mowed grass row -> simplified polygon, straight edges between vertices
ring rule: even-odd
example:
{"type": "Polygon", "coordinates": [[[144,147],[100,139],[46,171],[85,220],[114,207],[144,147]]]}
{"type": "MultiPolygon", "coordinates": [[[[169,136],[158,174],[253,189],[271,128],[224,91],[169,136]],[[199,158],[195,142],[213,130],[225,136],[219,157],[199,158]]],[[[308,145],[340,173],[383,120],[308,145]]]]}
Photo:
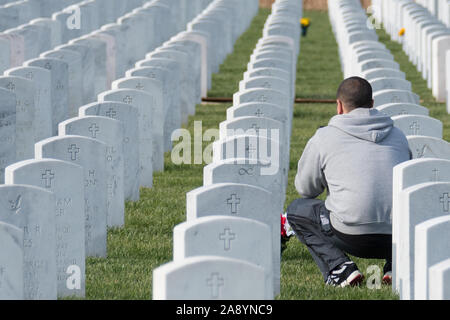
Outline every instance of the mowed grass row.
{"type": "MultiPolygon", "coordinates": [[[[369,289],[366,280],[381,276],[367,270],[370,265],[378,265],[382,274],[383,260],[370,260],[351,257],[366,276],[365,284],[359,288],[336,289],[325,287],[319,271],[305,246],[296,239],[289,241],[288,249],[284,252],[282,262],[282,283],[280,299],[398,299],[397,295],[393,294],[390,286],[383,286],[378,290],[369,289]]],[[[307,37],[302,38],[300,55],[298,63],[297,82],[297,97],[305,98],[335,99],[336,91],[343,78],[340,65],[337,45],[330,26],[327,12],[311,11],[306,11],[303,16],[311,18],[312,23],[307,37]]],[[[336,114],[335,105],[309,104],[295,105],[294,121],[291,144],[291,158],[288,189],[286,206],[298,196],[294,186],[294,179],[297,169],[297,163],[309,138],[314,134],[318,127],[327,125],[329,119],[336,114]]],[[[392,42],[383,30],[377,30],[380,39],[393,54],[401,69],[412,84],[413,91],[421,97],[422,105],[430,109],[430,116],[442,121],[444,125],[444,139],[450,142],[450,117],[446,111],[445,104],[436,102],[421,76],[410,62],[399,44],[392,42]]],[[[325,193],[320,197],[325,200],[325,193]]]]}
{"type": "MultiPolygon", "coordinates": [[[[297,98],[335,99],[337,89],[343,77],[339,60],[338,49],[329,21],[327,11],[305,11],[303,16],[311,19],[311,24],[307,37],[301,37],[301,49],[297,66],[297,98]]],[[[306,247],[295,238],[289,241],[287,248],[283,254],[281,268],[281,293],[278,299],[331,299],[335,300],[344,299],[356,300],[365,299],[395,299],[398,297],[392,293],[391,287],[382,285],[378,290],[369,289],[365,280],[363,286],[356,288],[332,288],[325,285],[321,274],[306,247]]],[[[294,185],[294,179],[297,172],[297,164],[307,142],[320,126],[326,126],[331,117],[336,114],[336,104],[296,104],[294,110],[293,129],[291,141],[290,167],[286,206],[292,201],[299,197],[294,185]]],[[[370,260],[351,257],[368,279],[374,273],[367,273],[367,268],[372,265],[377,265],[381,270],[379,280],[382,276],[383,260],[370,260]]],[[[319,197],[324,200],[326,195],[325,193],[319,197]]]]}

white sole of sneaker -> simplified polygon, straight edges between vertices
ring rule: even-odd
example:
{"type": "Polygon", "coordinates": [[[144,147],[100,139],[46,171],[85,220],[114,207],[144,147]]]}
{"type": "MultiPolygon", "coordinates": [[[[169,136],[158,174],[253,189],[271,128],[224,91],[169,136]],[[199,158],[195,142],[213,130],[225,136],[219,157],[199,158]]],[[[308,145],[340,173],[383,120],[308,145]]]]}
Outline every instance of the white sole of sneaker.
{"type": "Polygon", "coordinates": [[[343,282],[339,285],[342,287],[353,286],[359,285],[362,282],[363,278],[363,276],[361,272],[357,270],[356,270],[343,282]]]}

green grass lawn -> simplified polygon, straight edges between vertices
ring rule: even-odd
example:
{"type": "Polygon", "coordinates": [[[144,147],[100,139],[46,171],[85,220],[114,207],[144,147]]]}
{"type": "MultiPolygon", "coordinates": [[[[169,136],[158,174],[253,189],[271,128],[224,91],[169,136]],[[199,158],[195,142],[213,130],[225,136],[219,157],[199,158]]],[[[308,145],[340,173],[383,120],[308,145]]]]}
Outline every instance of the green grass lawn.
{"type": "MultiPolygon", "coordinates": [[[[165,172],[154,174],[154,185],[152,189],[141,189],[141,201],[126,204],[125,228],[108,231],[108,259],[87,259],[86,299],[151,299],[152,285],[152,269],[172,260],[172,229],[178,224],[186,220],[185,211],[186,193],[202,185],[203,171],[204,164],[194,165],[173,165],[169,154],[165,156],[165,172]]],[[[303,16],[311,18],[312,24],[307,37],[302,39],[297,78],[297,98],[322,98],[333,99],[337,88],[342,78],[337,49],[326,12],[306,11],[303,16]]],[[[384,286],[379,290],[370,290],[364,285],[359,288],[334,289],[325,286],[319,271],[305,247],[297,239],[292,239],[283,255],[281,270],[281,294],[277,299],[397,299],[390,287],[384,286]]],[[[262,33],[263,25],[270,11],[261,9],[248,31],[237,41],[234,52],[229,55],[220,69],[220,73],[213,76],[213,86],[209,93],[211,97],[231,97],[238,89],[238,84],[246,70],[250,55],[262,33]]],[[[286,205],[297,197],[293,182],[297,164],[306,143],[319,126],[326,125],[335,112],[335,106],[331,104],[304,104],[295,106],[291,147],[291,158],[286,205]]],[[[446,113],[444,105],[435,103],[432,98],[430,92],[402,52],[399,45],[389,42],[385,35],[380,31],[381,39],[391,50],[412,83],[414,91],[424,99],[423,105],[430,108],[432,115],[445,123],[445,138],[449,140],[449,117],[446,113]]],[[[196,115],[190,118],[186,128],[193,134],[194,121],[202,121],[203,131],[213,128],[218,128],[220,122],[226,120],[226,110],[231,104],[198,104],[196,115]]],[[[367,266],[375,264],[382,268],[383,261],[355,259],[362,272],[366,274],[367,266]]]]}

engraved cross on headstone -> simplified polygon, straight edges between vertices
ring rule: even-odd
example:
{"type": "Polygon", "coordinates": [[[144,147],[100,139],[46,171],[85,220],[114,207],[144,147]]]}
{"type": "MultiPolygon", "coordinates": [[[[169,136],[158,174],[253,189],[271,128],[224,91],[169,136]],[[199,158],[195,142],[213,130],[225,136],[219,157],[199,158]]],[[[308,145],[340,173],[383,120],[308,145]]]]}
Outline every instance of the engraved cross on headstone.
{"type": "Polygon", "coordinates": [[[238,212],[238,206],[240,203],[240,198],[238,198],[236,194],[232,194],[228,200],[227,198],[227,204],[231,206],[231,213],[233,214],[237,214],[238,212]]]}
{"type": "Polygon", "coordinates": [[[440,199],[440,203],[444,204],[443,205],[443,211],[445,212],[449,212],[450,210],[450,198],[449,193],[444,193],[442,197],[440,199]]]}
{"type": "Polygon", "coordinates": [[[73,144],[69,147],[68,151],[71,155],[71,160],[73,161],[77,160],[77,154],[79,153],[80,149],[81,148],[78,148],[76,144],[73,144]]]}
{"type": "Polygon", "coordinates": [[[225,241],[224,242],[224,249],[225,251],[229,251],[231,248],[231,241],[236,239],[236,235],[233,233],[232,232],[230,228],[225,228],[223,233],[219,234],[219,240],[225,241]]]}
{"type": "Polygon", "coordinates": [[[97,134],[100,130],[100,129],[95,123],[93,124],[89,127],[89,131],[91,132],[92,136],[92,138],[97,138],[97,134]]]}
{"type": "Polygon", "coordinates": [[[143,90],[145,88],[140,82],[136,85],[136,89],[141,90],[143,90]]]}
{"type": "Polygon", "coordinates": [[[117,112],[112,108],[111,108],[106,112],[106,116],[111,118],[115,119],[115,118],[117,114],[117,112]]]}
{"type": "Polygon", "coordinates": [[[220,294],[220,287],[224,286],[224,280],[220,275],[219,273],[212,273],[210,277],[210,278],[207,279],[207,286],[211,288],[211,296],[214,300],[215,299],[219,298],[220,294]]]}
{"type": "Polygon", "coordinates": [[[131,104],[133,102],[133,98],[129,96],[126,96],[123,100],[123,102],[127,104],[131,104]]]}
{"type": "Polygon", "coordinates": [[[6,87],[8,90],[13,91],[15,90],[15,84],[11,82],[10,81],[6,87]]]}
{"type": "Polygon", "coordinates": [[[265,115],[264,114],[259,108],[255,114],[257,117],[261,117],[265,115]]]}
{"type": "Polygon", "coordinates": [[[414,121],[410,126],[411,131],[412,129],[413,135],[417,135],[420,129],[420,126],[418,122],[416,121],[414,121]]]}
{"type": "Polygon", "coordinates": [[[42,175],[42,180],[43,180],[45,184],[45,188],[51,188],[52,184],[52,180],[53,180],[55,175],[54,174],[51,170],[45,170],[45,171],[42,175]]]}

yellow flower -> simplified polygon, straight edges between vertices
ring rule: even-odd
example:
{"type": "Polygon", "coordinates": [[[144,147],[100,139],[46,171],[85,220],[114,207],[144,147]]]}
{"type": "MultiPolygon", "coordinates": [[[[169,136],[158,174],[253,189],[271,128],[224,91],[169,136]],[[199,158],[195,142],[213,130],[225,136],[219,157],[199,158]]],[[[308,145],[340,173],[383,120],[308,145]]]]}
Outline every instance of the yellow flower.
{"type": "Polygon", "coordinates": [[[304,27],[308,27],[310,24],[310,19],[308,18],[302,18],[300,21],[301,25],[304,27]]]}
{"type": "Polygon", "coordinates": [[[404,29],[406,28],[402,28],[401,30],[400,28],[399,35],[400,36],[404,36],[406,30],[404,29]]]}

